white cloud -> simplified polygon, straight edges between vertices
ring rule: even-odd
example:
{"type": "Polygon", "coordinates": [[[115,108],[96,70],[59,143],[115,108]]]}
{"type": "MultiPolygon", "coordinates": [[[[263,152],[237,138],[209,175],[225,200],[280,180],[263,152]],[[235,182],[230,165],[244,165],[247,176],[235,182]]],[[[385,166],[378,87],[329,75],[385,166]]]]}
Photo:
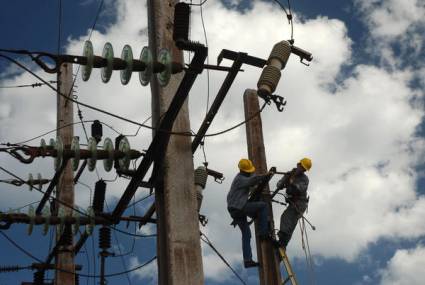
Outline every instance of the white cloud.
{"type": "MultiPolygon", "coordinates": [[[[133,277],[145,280],[149,283],[145,283],[149,285],[157,284],[158,277],[157,279],[157,277],[158,273],[156,261],[153,261],[147,265],[137,270],[131,272],[130,275],[133,277]]],[[[134,268],[141,265],[142,263],[139,259],[138,257],[131,257],[129,260],[129,268],[134,268]]]]}
{"type": "MultiPolygon", "coordinates": [[[[311,201],[308,217],[317,227],[317,231],[309,235],[313,253],[325,258],[335,257],[353,261],[371,244],[382,238],[416,238],[425,234],[425,229],[419,218],[423,216],[424,198],[417,198],[415,181],[417,177],[415,166],[424,161],[425,141],[414,134],[424,115],[421,92],[412,88],[410,84],[412,79],[421,77],[417,70],[396,68],[390,71],[378,65],[368,64],[353,66],[353,73],[339,79],[341,69],[352,61],[352,40],[348,37],[346,24],[339,20],[322,17],[311,19],[296,17],[295,28],[296,44],[313,53],[314,60],[309,68],[300,64],[295,56],[291,56],[276,93],[284,96],[289,102],[284,113],[278,113],[274,106],[267,107],[263,114],[263,126],[269,166],[277,166],[279,170],[291,169],[300,157],[311,156],[313,160],[310,189],[311,201]],[[334,91],[328,86],[337,85],[334,91]]],[[[251,55],[266,58],[275,43],[289,37],[289,28],[281,12],[269,3],[255,1],[253,9],[240,13],[234,10],[228,10],[218,1],[208,1],[204,6],[204,14],[210,48],[210,63],[214,62],[221,48],[247,52],[251,55]]],[[[206,152],[211,168],[223,172],[227,179],[221,186],[209,180],[204,196],[202,213],[208,216],[207,234],[216,246],[236,268],[240,269],[242,256],[239,230],[231,227],[225,199],[231,181],[237,170],[236,164],[240,157],[247,157],[244,127],[226,134],[206,139],[206,152]]],[[[55,95],[46,89],[35,89],[30,93],[24,90],[0,91],[1,106],[9,106],[0,108],[0,128],[1,140],[18,141],[55,127],[55,95]]],[[[110,84],[101,84],[99,72],[95,69],[89,82],[78,82],[78,96],[80,100],[140,122],[150,115],[150,89],[141,87],[135,73],[128,86],[120,85],[118,72],[114,72],[110,84]]],[[[116,3],[118,12],[117,23],[108,28],[104,34],[93,32],[92,40],[96,53],[100,55],[104,42],[111,41],[118,56],[124,44],[131,44],[136,58],[143,45],[147,45],[145,6],[141,1],[121,1],[116,3]]],[[[243,66],[244,72],[239,74],[209,132],[225,129],[244,120],[242,94],[246,88],[255,88],[260,73],[259,69],[243,66]]],[[[201,74],[190,95],[191,128],[196,131],[205,114],[206,94],[206,75],[201,74]]],[[[210,250],[203,249],[205,277],[220,281],[230,280],[231,274],[210,250]]],[[[134,133],[137,127],[82,108],[85,120],[99,119],[109,123],[124,133],[134,133]]],[[[151,139],[151,131],[142,129],[138,137],[129,139],[135,149],[146,149],[151,139]]],[[[192,39],[203,41],[203,33],[197,8],[193,8],[192,39]]],[[[108,185],[108,195],[120,196],[128,182],[122,179],[108,185]]],[[[211,95],[215,95],[224,77],[225,73],[211,72],[211,95]]],[[[401,34],[399,30],[378,30],[385,17],[380,21],[376,20],[377,31],[370,32],[391,39],[401,34]]],[[[291,256],[301,256],[300,239],[298,229],[289,248],[291,256]]],[[[84,38],[71,39],[67,51],[80,55],[84,38]]],[[[155,283],[155,263],[135,274],[141,277],[148,276],[155,283]]],[[[35,171],[44,166],[44,178],[52,174],[51,161],[39,163],[31,166],[35,171]]],[[[29,75],[23,74],[14,78],[9,84],[34,81],[29,75]]],[[[92,185],[97,178],[96,174],[86,172],[82,179],[92,185]]],[[[29,167],[10,163],[11,167],[25,176],[29,167]]],[[[76,201],[87,203],[87,191],[80,189],[76,201]]],[[[275,206],[275,221],[277,226],[282,208],[275,206]]],[[[195,167],[203,160],[199,150],[195,157],[195,167]]],[[[115,133],[105,127],[105,136],[114,137],[115,133]]],[[[84,138],[81,127],[76,127],[76,134],[84,138]]],[[[392,8],[385,10],[394,18],[393,11],[400,11],[392,8]]],[[[17,192],[17,201],[26,195],[17,192]]],[[[419,21],[414,14],[410,22],[419,21]]],[[[395,5],[395,1],[388,1],[386,5],[395,5]]],[[[371,20],[379,17],[366,14],[371,20]]],[[[99,166],[101,177],[106,175],[99,166]]],[[[232,64],[226,61],[222,65],[232,64]]],[[[139,262],[133,259],[133,265],[139,262]]]]}
{"type": "Polygon", "coordinates": [[[392,67],[396,67],[405,64],[408,58],[410,65],[418,65],[423,67],[423,61],[417,60],[424,55],[424,43],[423,38],[425,23],[425,7],[421,0],[408,0],[404,1],[390,0],[379,1],[357,0],[355,2],[362,15],[362,20],[366,23],[373,41],[368,48],[370,52],[376,54],[381,61],[392,67]],[[392,49],[397,46],[397,49],[392,49]]]}
{"type": "Polygon", "coordinates": [[[405,250],[398,250],[388,263],[386,268],[380,271],[382,278],[380,284],[383,285],[418,285],[423,284],[423,269],[425,265],[425,249],[421,244],[416,248],[405,250]]]}

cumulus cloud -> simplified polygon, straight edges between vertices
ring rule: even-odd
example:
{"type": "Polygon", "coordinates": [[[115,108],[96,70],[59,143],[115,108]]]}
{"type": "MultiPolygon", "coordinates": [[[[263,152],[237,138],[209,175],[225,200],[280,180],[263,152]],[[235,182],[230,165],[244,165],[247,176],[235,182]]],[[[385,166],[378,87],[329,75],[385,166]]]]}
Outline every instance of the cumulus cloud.
{"type": "MultiPolygon", "coordinates": [[[[308,216],[317,227],[317,231],[309,235],[313,253],[325,258],[335,257],[354,262],[368,246],[382,238],[408,239],[423,236],[425,229],[419,218],[424,214],[424,200],[416,194],[417,165],[424,162],[424,140],[415,134],[424,117],[423,93],[410,83],[420,77],[417,69],[401,68],[396,64],[392,70],[373,64],[351,66],[352,71],[341,78],[341,70],[352,62],[352,41],[347,34],[347,24],[339,20],[322,16],[308,19],[300,15],[295,22],[295,44],[313,53],[314,60],[309,68],[300,64],[295,56],[291,57],[284,71],[276,93],[284,96],[289,102],[284,112],[279,114],[273,106],[268,106],[262,114],[265,143],[269,166],[277,166],[279,170],[291,169],[302,156],[310,156],[313,160],[313,170],[309,173],[311,201],[308,216]]],[[[254,0],[252,9],[242,12],[227,8],[218,1],[209,1],[203,6],[210,53],[209,59],[212,64],[222,48],[247,52],[251,55],[266,58],[275,43],[289,37],[289,28],[281,12],[269,3],[254,0]]],[[[244,127],[221,136],[206,139],[205,148],[210,167],[224,173],[227,179],[221,185],[208,181],[201,212],[209,217],[206,233],[216,246],[237,269],[242,271],[240,232],[229,225],[231,221],[226,210],[226,195],[240,158],[247,156],[244,127]]],[[[0,90],[0,97],[5,107],[0,108],[0,132],[2,140],[18,141],[55,127],[55,94],[46,89],[37,89],[30,93],[18,90],[8,93],[0,90]],[[18,128],[29,123],[31,127],[24,133],[18,128]],[[29,110],[18,106],[32,106],[29,110]]],[[[89,82],[78,81],[78,99],[82,101],[140,122],[150,116],[150,89],[140,87],[137,74],[133,74],[129,85],[121,86],[118,72],[114,73],[110,83],[101,84],[99,71],[94,70],[89,82]]],[[[124,44],[131,44],[136,58],[143,45],[147,45],[145,2],[135,1],[116,1],[117,21],[102,33],[95,30],[92,36],[95,52],[100,55],[104,42],[111,41],[118,56],[124,44]]],[[[261,70],[244,66],[210,128],[210,132],[221,130],[244,120],[242,94],[246,88],[255,88],[261,70]]],[[[386,18],[397,19],[396,1],[373,2],[375,9],[366,9],[367,1],[358,1],[360,11],[370,22],[370,43],[376,43],[377,37],[395,38],[420,20],[416,14],[402,18],[411,20],[399,29],[383,30],[386,18]],[[377,8],[383,9],[387,16],[381,17],[373,15],[377,8]]],[[[196,131],[205,115],[206,98],[206,76],[204,72],[196,82],[189,99],[191,128],[196,131]]],[[[232,278],[230,273],[209,249],[203,248],[205,278],[226,282],[232,278]]],[[[137,127],[82,108],[85,120],[97,119],[107,122],[122,133],[134,134],[137,127]]],[[[146,149],[150,142],[152,132],[142,129],[137,137],[130,137],[130,144],[137,149],[146,149]]],[[[193,7],[191,38],[203,41],[203,32],[198,8],[193,7]]],[[[112,200],[121,195],[128,181],[119,180],[108,184],[108,194],[112,200]]],[[[210,71],[210,95],[215,96],[226,74],[210,71]]],[[[134,273],[141,278],[151,278],[152,283],[156,282],[156,266],[154,262],[142,271],[134,273]]],[[[83,37],[69,39],[67,53],[81,54],[83,37]]],[[[299,234],[297,230],[289,249],[292,256],[302,256],[299,234]]],[[[33,80],[28,74],[21,74],[6,83],[14,84],[33,80]]],[[[79,203],[87,203],[87,191],[80,187],[77,199],[79,203]]],[[[92,185],[97,178],[96,173],[85,173],[82,179],[92,185]]],[[[402,10],[408,16],[414,1],[408,1],[402,10]]],[[[275,206],[275,224],[279,225],[279,216],[283,209],[275,206]]],[[[195,166],[203,161],[202,152],[195,153],[195,166]]],[[[105,136],[117,136],[112,130],[105,128],[105,136]]],[[[22,173],[28,170],[17,164],[11,164],[22,173]]],[[[104,177],[114,176],[104,172],[99,165],[99,174],[104,177]]],[[[81,128],[76,126],[76,134],[84,138],[81,128]]],[[[52,170],[46,171],[45,178],[52,174],[52,170]]],[[[140,263],[137,259],[133,259],[133,265],[140,263]]],[[[14,194],[21,199],[25,194],[14,194]]],[[[232,64],[224,60],[223,65],[232,64]]],[[[51,168],[45,161],[46,169],[51,168]]]]}
{"type": "Polygon", "coordinates": [[[368,27],[374,44],[369,47],[369,51],[378,55],[383,62],[392,66],[399,66],[407,63],[417,66],[419,65],[423,67],[423,62],[416,60],[419,56],[424,54],[424,46],[423,35],[425,31],[425,7],[420,0],[409,0],[405,1],[387,0],[384,1],[380,0],[369,1],[365,0],[357,0],[355,2],[362,15],[363,20],[368,27]]]}
{"type": "MultiPolygon", "coordinates": [[[[157,263],[154,261],[141,268],[130,273],[131,277],[138,279],[143,280],[148,283],[144,283],[150,285],[157,284],[158,276],[157,263]]],[[[145,262],[140,262],[139,258],[137,257],[131,257],[129,260],[129,268],[135,268],[139,266],[145,262]]]]}
{"type": "Polygon", "coordinates": [[[402,250],[398,250],[388,263],[386,268],[380,271],[381,279],[380,285],[401,285],[405,284],[414,285],[418,285],[423,284],[423,269],[425,265],[425,248],[420,244],[417,248],[402,250]]]}

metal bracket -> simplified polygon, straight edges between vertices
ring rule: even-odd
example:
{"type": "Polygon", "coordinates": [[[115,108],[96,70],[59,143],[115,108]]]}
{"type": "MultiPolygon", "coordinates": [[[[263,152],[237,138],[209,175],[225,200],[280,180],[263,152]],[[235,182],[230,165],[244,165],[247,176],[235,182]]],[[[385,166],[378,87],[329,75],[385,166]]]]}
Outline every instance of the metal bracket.
{"type": "Polygon", "coordinates": [[[206,226],[208,222],[208,219],[205,215],[199,214],[199,221],[204,228],[206,226]]]}

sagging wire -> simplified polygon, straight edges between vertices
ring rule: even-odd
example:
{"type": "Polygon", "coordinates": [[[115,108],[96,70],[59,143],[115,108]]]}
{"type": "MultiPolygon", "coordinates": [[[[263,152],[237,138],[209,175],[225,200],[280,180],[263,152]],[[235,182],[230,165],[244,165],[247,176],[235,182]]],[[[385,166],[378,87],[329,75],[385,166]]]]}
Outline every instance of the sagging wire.
{"type": "Polygon", "coordinates": [[[92,205],[92,199],[93,191],[92,187],[91,187],[88,185],[80,181],[77,181],[77,184],[79,184],[87,188],[88,190],[89,188],[89,205],[92,205]]]}
{"type": "MultiPolygon", "coordinates": [[[[35,77],[42,81],[53,90],[57,92],[61,96],[65,97],[69,101],[80,104],[80,105],[90,109],[110,116],[123,121],[139,126],[159,132],[167,133],[171,135],[188,136],[193,137],[197,135],[189,132],[176,132],[165,130],[159,129],[154,127],[139,123],[130,119],[126,118],[104,110],[90,105],[69,97],[60,92],[50,84],[29,69],[24,66],[18,62],[11,58],[0,53],[0,56],[14,63],[23,69],[30,73],[35,77]]],[[[257,116],[263,109],[267,103],[266,101],[263,106],[259,111],[249,118],[239,123],[234,126],[219,132],[207,134],[203,137],[210,137],[224,134],[248,122],[257,116]]]]}
{"type": "Polygon", "coordinates": [[[209,0],[203,0],[205,1],[200,0],[200,2],[201,3],[197,4],[192,3],[192,0],[190,4],[188,2],[187,4],[191,6],[198,6],[202,7],[202,5],[203,5],[209,0]]]}
{"type": "MultiPolygon", "coordinates": [[[[133,237],[132,242],[131,249],[127,252],[126,253],[117,255],[118,254],[114,254],[110,257],[121,257],[129,255],[133,253],[134,251],[136,239],[136,237],[133,237]]],[[[136,208],[134,204],[133,209],[133,215],[136,216],[137,216],[136,212],[136,208]]],[[[136,234],[137,230],[137,226],[135,222],[134,224],[134,234],[136,234]]],[[[133,196],[133,203],[135,199],[135,196],[133,196]]],[[[117,246],[119,247],[119,243],[117,246]]]]}
{"type": "MultiPolygon", "coordinates": [[[[22,145],[28,142],[35,140],[51,133],[57,132],[59,130],[73,125],[85,123],[92,123],[96,120],[83,120],[85,121],[76,122],[64,125],[60,127],[49,131],[35,137],[28,139],[24,141],[14,143],[11,145],[22,145]]],[[[121,132],[119,132],[112,127],[112,126],[101,121],[98,121],[103,125],[104,125],[112,130],[118,134],[121,134],[121,132]]],[[[1,143],[0,145],[6,145],[8,144],[1,143]]],[[[131,135],[124,135],[127,136],[133,136],[131,135]]]]}
{"type": "MultiPolygon", "coordinates": [[[[61,200],[55,197],[50,196],[47,198],[49,198],[57,203],[58,203],[67,208],[71,209],[77,213],[85,217],[90,217],[88,214],[81,210],[79,206],[78,205],[72,206],[61,200]]],[[[131,233],[121,230],[118,229],[113,226],[109,225],[107,225],[107,227],[127,235],[139,237],[152,237],[157,235],[135,235],[131,233]]],[[[29,185],[29,183],[20,177],[4,168],[0,166],[0,170],[14,177],[24,183],[24,184],[29,185]]],[[[44,196],[45,192],[38,187],[34,185],[31,187],[37,191],[43,194],[44,196]]]]}
{"type": "Polygon", "coordinates": [[[152,193],[148,194],[148,195],[141,198],[127,206],[126,209],[130,208],[130,207],[134,206],[139,203],[147,199],[153,195],[153,193],[152,193]]]}
{"type": "Polygon", "coordinates": [[[294,43],[293,30],[293,17],[291,9],[290,0],[287,0],[288,6],[288,10],[286,10],[286,9],[282,3],[279,2],[281,1],[276,0],[272,0],[278,4],[286,15],[286,16],[291,27],[291,37],[290,41],[292,45],[294,43]],[[289,9],[289,13],[288,11],[289,9]]]}
{"type": "Polygon", "coordinates": [[[247,285],[246,283],[241,277],[233,268],[229,263],[223,256],[215,247],[208,238],[203,232],[200,232],[201,237],[200,237],[202,241],[208,245],[218,256],[233,273],[241,282],[242,284],[247,285]]]}
{"type": "Polygon", "coordinates": [[[25,208],[32,205],[39,203],[41,200],[33,202],[32,202],[23,206],[22,206],[18,208],[10,209],[7,211],[12,212],[18,212],[24,208],[25,208]]]}

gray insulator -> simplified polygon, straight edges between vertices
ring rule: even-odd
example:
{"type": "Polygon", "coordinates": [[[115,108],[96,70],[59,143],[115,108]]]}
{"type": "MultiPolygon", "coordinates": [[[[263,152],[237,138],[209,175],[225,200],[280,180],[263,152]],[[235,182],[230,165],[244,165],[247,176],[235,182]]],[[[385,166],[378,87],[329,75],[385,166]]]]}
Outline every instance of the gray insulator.
{"type": "Polygon", "coordinates": [[[289,57],[291,53],[291,45],[286,41],[282,41],[276,44],[275,44],[268,59],[268,60],[267,64],[271,64],[271,60],[274,59],[278,59],[282,64],[282,69],[284,68],[289,57]]]}
{"type": "Polygon", "coordinates": [[[204,189],[207,181],[208,175],[207,171],[205,167],[200,166],[200,167],[197,168],[194,173],[194,181],[195,185],[199,185],[200,186],[204,189]]]}
{"type": "Polygon", "coordinates": [[[276,67],[269,65],[263,69],[263,70],[259,80],[256,86],[260,89],[263,85],[267,85],[270,89],[271,94],[272,93],[274,92],[279,81],[281,76],[281,74],[280,70],[276,67]]]}

